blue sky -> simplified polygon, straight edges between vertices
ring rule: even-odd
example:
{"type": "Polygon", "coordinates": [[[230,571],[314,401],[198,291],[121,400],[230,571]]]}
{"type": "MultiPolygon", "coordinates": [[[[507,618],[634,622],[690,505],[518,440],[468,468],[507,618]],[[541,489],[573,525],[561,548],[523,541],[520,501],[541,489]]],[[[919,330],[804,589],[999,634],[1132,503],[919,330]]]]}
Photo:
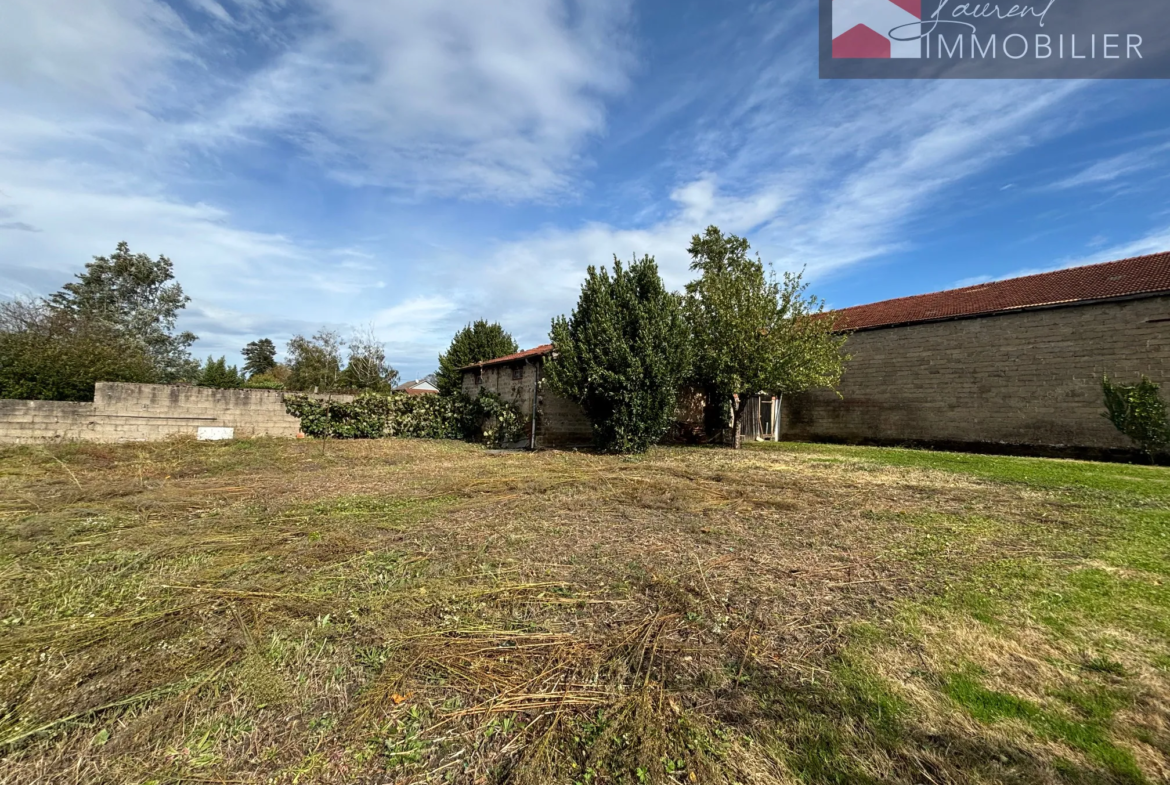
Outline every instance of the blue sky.
{"type": "Polygon", "coordinates": [[[805,269],[814,291],[836,308],[1018,274],[1170,249],[1170,86],[1163,82],[889,81],[828,82],[817,79],[816,2],[742,3],[525,0],[4,0],[0,25],[0,297],[49,293],[122,239],[136,251],[169,255],[192,302],[182,322],[201,336],[195,352],[236,358],[246,341],[331,327],[345,333],[371,323],[405,378],[427,374],[457,328],[476,317],[499,320],[524,347],[544,342],[551,317],[571,309],[586,266],[650,252],[673,288],[686,283],[688,237],[711,223],[743,235],[778,269],[805,269]]]}

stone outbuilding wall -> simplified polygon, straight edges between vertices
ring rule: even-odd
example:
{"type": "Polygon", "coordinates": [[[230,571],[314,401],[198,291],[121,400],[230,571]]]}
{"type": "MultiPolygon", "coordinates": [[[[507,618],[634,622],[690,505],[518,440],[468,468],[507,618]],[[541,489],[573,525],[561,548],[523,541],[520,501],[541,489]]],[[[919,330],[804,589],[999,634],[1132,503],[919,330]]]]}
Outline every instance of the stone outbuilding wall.
{"type": "MultiPolygon", "coordinates": [[[[538,356],[518,360],[514,362],[484,367],[477,372],[472,370],[464,371],[462,391],[473,398],[482,390],[488,390],[499,395],[501,399],[516,405],[525,421],[531,422],[533,396],[536,389],[537,375],[542,369],[542,358],[538,356]]],[[[552,392],[546,384],[542,383],[538,410],[537,429],[537,447],[565,447],[586,446],[592,443],[592,428],[580,406],[552,392]]]]}
{"type": "Polygon", "coordinates": [[[1170,296],[1160,296],[1080,304],[857,331],[848,338],[844,349],[850,356],[838,395],[825,389],[783,398],[782,439],[871,443],[922,443],[967,449],[1028,452],[1046,448],[1086,453],[1128,450],[1133,446],[1105,417],[1101,381],[1104,374],[1120,382],[1134,382],[1144,373],[1170,394],[1170,296]]]}

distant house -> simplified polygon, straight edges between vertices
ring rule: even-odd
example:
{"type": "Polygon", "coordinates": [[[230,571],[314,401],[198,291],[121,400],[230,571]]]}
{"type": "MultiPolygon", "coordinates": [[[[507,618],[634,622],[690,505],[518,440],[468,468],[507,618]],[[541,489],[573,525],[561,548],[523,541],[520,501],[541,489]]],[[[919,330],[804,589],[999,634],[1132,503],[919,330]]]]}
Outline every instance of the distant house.
{"type": "Polygon", "coordinates": [[[399,385],[393,388],[393,392],[403,392],[409,395],[437,395],[439,391],[436,386],[425,380],[414,380],[399,385]]]}
{"type": "Polygon", "coordinates": [[[862,305],[838,311],[838,326],[850,334],[844,350],[851,355],[838,391],[821,390],[783,397],[781,438],[866,443],[918,443],[962,449],[1033,452],[1069,450],[1083,454],[1128,449],[1132,446],[1103,415],[1102,375],[1130,383],[1144,373],[1170,394],[1170,253],[1163,253],[862,305]]]}
{"type": "Polygon", "coordinates": [[[543,363],[552,353],[552,344],[547,344],[510,355],[470,365],[463,368],[462,392],[474,398],[485,390],[495,393],[503,400],[515,405],[527,420],[527,444],[530,448],[588,446],[592,440],[591,426],[580,406],[552,392],[542,382],[543,363]]]}

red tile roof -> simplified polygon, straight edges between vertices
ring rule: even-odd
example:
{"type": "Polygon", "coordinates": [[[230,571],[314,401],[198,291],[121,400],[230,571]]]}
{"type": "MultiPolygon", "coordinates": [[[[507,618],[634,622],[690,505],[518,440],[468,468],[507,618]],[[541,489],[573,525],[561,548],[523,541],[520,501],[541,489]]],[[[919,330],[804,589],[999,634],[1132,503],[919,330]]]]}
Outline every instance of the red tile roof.
{"type": "Polygon", "coordinates": [[[494,359],[471,364],[460,370],[465,370],[495,366],[531,357],[541,356],[551,353],[552,349],[552,344],[546,344],[537,347],[494,359]]]}
{"type": "Polygon", "coordinates": [[[836,312],[838,329],[846,330],[866,329],[1007,312],[1031,308],[1100,300],[1170,291],[1170,251],[1156,254],[993,282],[957,289],[889,300],[842,309],[836,312]]]}

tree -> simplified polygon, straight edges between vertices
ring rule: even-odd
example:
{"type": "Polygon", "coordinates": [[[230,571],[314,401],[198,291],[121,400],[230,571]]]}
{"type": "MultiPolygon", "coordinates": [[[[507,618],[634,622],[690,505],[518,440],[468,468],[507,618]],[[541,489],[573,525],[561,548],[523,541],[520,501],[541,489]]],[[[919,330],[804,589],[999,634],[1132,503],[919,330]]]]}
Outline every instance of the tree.
{"type": "Polygon", "coordinates": [[[439,356],[439,368],[436,374],[438,387],[441,395],[455,395],[462,389],[462,368],[472,364],[512,354],[518,352],[518,347],[512,336],[497,323],[489,323],[484,320],[478,320],[456,333],[447,352],[439,356]]]}
{"type": "Polygon", "coordinates": [[[399,377],[398,371],[391,367],[387,362],[383,343],[377,340],[372,325],[355,331],[349,342],[349,361],[344,373],[345,386],[368,390],[387,391],[393,388],[399,377]]]}
{"type": "Polygon", "coordinates": [[[751,258],[749,241],[710,226],[703,235],[694,235],[689,250],[692,260],[691,269],[701,276],[687,285],[684,309],[693,340],[695,380],[707,390],[709,401],[727,400],[734,395],[740,396],[732,421],[737,448],[739,444],[739,425],[748,396],[760,393],[775,394],[793,393],[816,387],[834,387],[839,381],[846,358],[841,351],[845,338],[834,333],[832,316],[823,312],[823,302],[809,295],[801,274],[785,273],[781,280],[757,257],[751,258]]]}
{"type": "Polygon", "coordinates": [[[96,382],[102,381],[148,383],[158,381],[154,364],[142,344],[107,322],[64,310],[55,310],[42,300],[0,303],[0,397],[60,401],[93,401],[96,382]]]}
{"type": "Polygon", "coordinates": [[[615,258],[612,278],[606,268],[589,267],[578,303],[570,318],[558,317],[552,323],[553,358],[545,365],[545,375],[554,391],[580,404],[592,425],[596,446],[608,452],[643,452],[662,437],[674,422],[679,388],[689,370],[689,341],[679,295],[666,291],[653,258],[646,255],[625,267],[615,258]]]}
{"type": "Polygon", "coordinates": [[[198,386],[225,389],[234,389],[242,387],[244,383],[244,377],[238,370],[236,366],[227,366],[226,357],[222,355],[217,361],[209,355],[197,381],[198,386]]]}
{"type": "Polygon", "coordinates": [[[1102,382],[1107,417],[1119,431],[1132,440],[1147,456],[1153,462],[1156,454],[1170,446],[1170,421],[1167,414],[1167,408],[1159,394],[1159,385],[1142,375],[1138,383],[1132,385],[1118,384],[1104,377],[1102,382]]]}
{"type": "Polygon", "coordinates": [[[338,333],[322,328],[310,339],[298,334],[288,341],[286,353],[288,357],[289,375],[285,383],[287,389],[297,391],[327,391],[335,389],[339,386],[342,376],[341,347],[345,344],[338,333]]]}
{"type": "Polygon", "coordinates": [[[101,321],[113,326],[141,342],[156,368],[160,381],[168,382],[190,378],[200,368],[188,350],[197,338],[190,331],[174,332],[178,315],[190,300],[174,279],[172,262],[163,255],[152,261],[146,254],[132,254],[126,242],[120,242],[110,257],[94,257],[83,272],[76,275],[77,281],[66,284],[48,299],[49,306],[56,311],[69,313],[88,322],[101,321]]]}
{"type": "Polygon", "coordinates": [[[276,357],[277,351],[274,342],[266,337],[249,343],[240,351],[245,360],[243,371],[249,378],[270,372],[277,366],[276,357]]]}

